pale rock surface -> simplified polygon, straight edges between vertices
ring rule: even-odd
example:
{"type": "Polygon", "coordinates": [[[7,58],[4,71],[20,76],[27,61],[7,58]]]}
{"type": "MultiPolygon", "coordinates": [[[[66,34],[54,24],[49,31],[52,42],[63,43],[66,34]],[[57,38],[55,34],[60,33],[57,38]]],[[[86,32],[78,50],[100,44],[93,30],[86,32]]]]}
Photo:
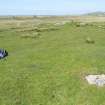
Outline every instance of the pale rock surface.
{"type": "Polygon", "coordinates": [[[89,75],[85,77],[85,78],[90,85],[94,85],[99,86],[101,87],[105,85],[105,75],[103,74],[101,75],[89,75]]]}

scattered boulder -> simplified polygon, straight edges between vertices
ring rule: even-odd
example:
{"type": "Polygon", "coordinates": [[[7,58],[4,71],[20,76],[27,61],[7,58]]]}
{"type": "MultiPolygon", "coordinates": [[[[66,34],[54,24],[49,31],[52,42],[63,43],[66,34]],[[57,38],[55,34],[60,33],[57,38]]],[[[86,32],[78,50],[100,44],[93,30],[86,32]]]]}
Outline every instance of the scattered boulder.
{"type": "Polygon", "coordinates": [[[24,34],[20,36],[23,38],[36,38],[41,34],[39,33],[34,33],[32,34],[24,34]]]}
{"type": "Polygon", "coordinates": [[[81,25],[79,26],[85,26],[89,24],[83,22],[79,24],[81,25]]]}
{"type": "Polygon", "coordinates": [[[89,25],[86,23],[78,23],[77,22],[76,27],[83,27],[89,25]]]}
{"type": "Polygon", "coordinates": [[[105,75],[103,74],[101,75],[89,75],[85,77],[85,78],[90,85],[95,85],[101,87],[103,87],[105,84],[105,75]]]}
{"type": "Polygon", "coordinates": [[[2,59],[6,57],[7,55],[8,57],[8,52],[6,50],[2,49],[0,49],[0,59],[2,59]]]}
{"type": "Polygon", "coordinates": [[[98,28],[103,28],[103,26],[99,25],[98,28]]]}
{"type": "Polygon", "coordinates": [[[95,42],[95,41],[88,37],[86,40],[86,43],[90,44],[94,44],[95,42]]]}

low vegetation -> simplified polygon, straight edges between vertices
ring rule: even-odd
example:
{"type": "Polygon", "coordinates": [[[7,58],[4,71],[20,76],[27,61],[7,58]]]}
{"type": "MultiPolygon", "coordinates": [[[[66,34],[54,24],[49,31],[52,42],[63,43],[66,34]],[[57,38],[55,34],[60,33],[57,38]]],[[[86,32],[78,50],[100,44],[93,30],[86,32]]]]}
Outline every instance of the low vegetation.
{"type": "Polygon", "coordinates": [[[62,24],[62,20],[68,20],[60,17],[55,18],[51,17],[47,18],[37,18],[37,22],[35,19],[31,20],[19,19],[17,21],[15,16],[15,20],[8,20],[10,21],[4,20],[0,21],[0,48],[3,48],[7,50],[10,55],[4,59],[0,60],[0,105],[105,105],[105,88],[103,87],[98,88],[98,87],[93,85],[89,85],[85,79],[85,76],[91,74],[105,74],[105,40],[104,42],[105,36],[105,23],[98,22],[90,23],[90,17],[88,25],[83,19],[81,26],[82,18],[79,22],[71,20],[62,24]],[[61,23],[60,24],[55,25],[55,23],[61,23]],[[75,24],[81,24],[78,26],[75,24]],[[85,25],[82,23],[86,23],[85,25]]]}

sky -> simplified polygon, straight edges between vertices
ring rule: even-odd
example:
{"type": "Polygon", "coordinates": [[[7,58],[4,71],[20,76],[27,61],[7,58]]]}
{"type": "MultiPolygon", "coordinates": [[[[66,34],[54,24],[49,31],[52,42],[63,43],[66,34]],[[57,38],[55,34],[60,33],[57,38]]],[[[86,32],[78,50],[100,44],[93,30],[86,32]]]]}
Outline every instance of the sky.
{"type": "Polygon", "coordinates": [[[93,12],[100,11],[105,11],[105,0],[0,0],[0,15],[69,15],[80,14],[93,12]]]}

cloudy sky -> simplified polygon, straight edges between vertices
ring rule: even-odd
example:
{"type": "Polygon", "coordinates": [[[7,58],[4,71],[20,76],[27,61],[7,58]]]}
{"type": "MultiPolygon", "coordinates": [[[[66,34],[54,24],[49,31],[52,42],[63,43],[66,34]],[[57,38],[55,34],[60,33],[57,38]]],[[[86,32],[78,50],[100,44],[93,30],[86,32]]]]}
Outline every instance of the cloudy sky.
{"type": "Polygon", "coordinates": [[[0,15],[64,15],[79,14],[91,12],[100,11],[105,11],[105,0],[0,0],[0,15]]]}

